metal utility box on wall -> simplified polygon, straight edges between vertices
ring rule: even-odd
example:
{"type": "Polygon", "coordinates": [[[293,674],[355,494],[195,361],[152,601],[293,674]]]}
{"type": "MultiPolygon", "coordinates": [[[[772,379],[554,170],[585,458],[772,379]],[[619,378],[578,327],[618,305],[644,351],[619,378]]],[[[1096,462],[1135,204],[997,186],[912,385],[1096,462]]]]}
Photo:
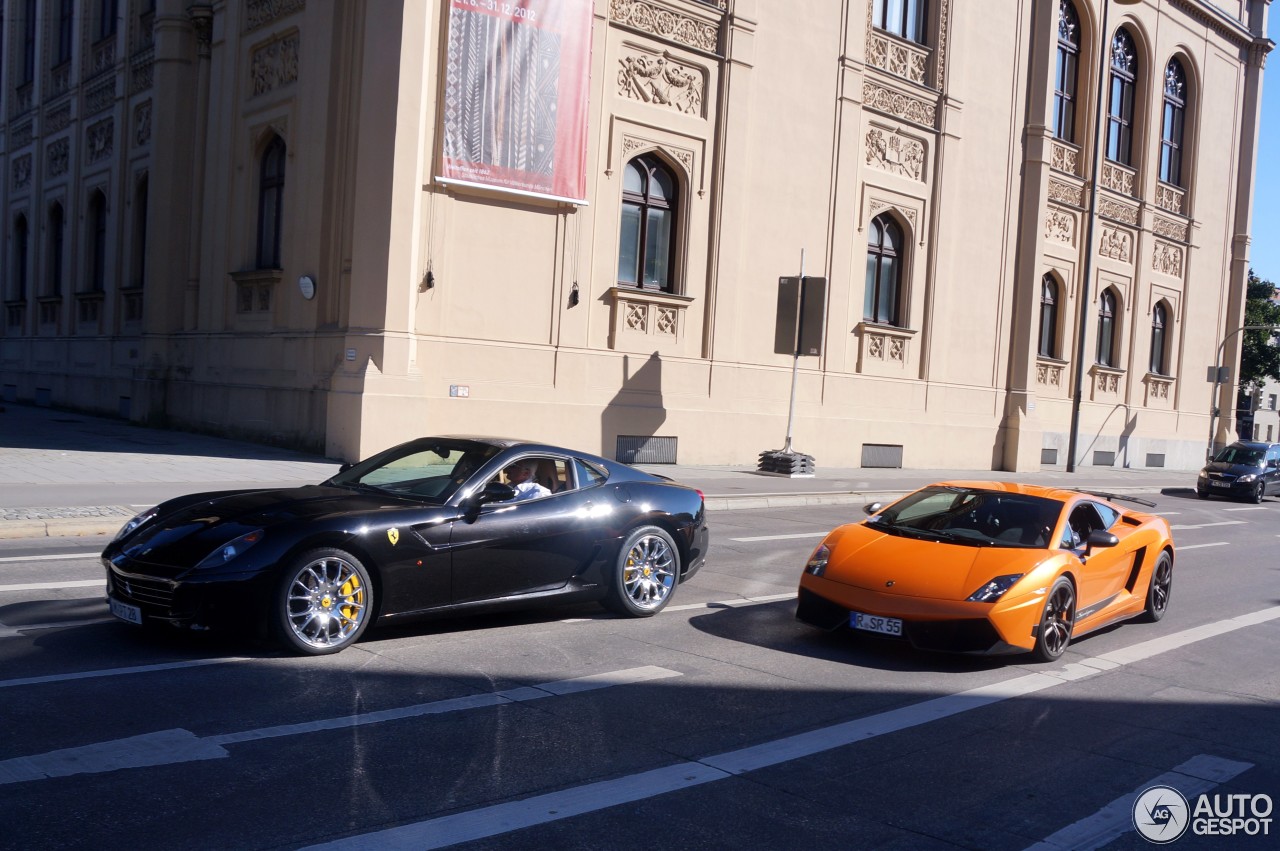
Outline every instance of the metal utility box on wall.
{"type": "Polygon", "coordinates": [[[809,356],[818,356],[822,353],[826,278],[805,276],[779,278],[774,352],[778,354],[809,356]]]}

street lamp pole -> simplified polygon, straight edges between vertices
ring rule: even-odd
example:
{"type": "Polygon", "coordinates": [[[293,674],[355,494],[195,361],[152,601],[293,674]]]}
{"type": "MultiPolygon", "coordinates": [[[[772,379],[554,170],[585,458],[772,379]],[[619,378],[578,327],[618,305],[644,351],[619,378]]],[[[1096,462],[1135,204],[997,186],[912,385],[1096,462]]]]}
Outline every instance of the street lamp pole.
{"type": "Polygon", "coordinates": [[[1206,456],[1206,460],[1212,460],[1215,440],[1215,430],[1216,420],[1219,410],[1218,404],[1220,387],[1222,383],[1223,373],[1222,361],[1227,341],[1242,331],[1251,330],[1263,330],[1280,331],[1280,326],[1266,324],[1242,325],[1228,333],[1223,339],[1219,346],[1215,363],[1214,384],[1210,402],[1209,419],[1209,436],[1206,456]]]}
{"type": "Polygon", "coordinates": [[[1103,159],[1102,142],[1102,129],[1106,119],[1105,105],[1107,76],[1110,64],[1110,39],[1108,20],[1111,2],[1127,5],[1137,5],[1143,0],[1103,0],[1100,32],[1101,50],[1097,80],[1097,108],[1095,114],[1092,166],[1085,255],[1080,291],[1079,316],[1076,338],[1075,376],[1066,471],[1075,472],[1084,375],[1084,361],[1086,354],[1086,331],[1089,314],[1089,298],[1094,256],[1094,238],[1100,171],[1103,159]]]}

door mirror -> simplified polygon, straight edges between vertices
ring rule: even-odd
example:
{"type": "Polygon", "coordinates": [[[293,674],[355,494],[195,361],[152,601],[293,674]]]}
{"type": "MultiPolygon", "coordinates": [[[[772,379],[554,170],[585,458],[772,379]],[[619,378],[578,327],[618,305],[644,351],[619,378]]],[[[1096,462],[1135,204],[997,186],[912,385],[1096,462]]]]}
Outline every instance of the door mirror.
{"type": "Polygon", "coordinates": [[[879,512],[883,508],[883,504],[879,502],[874,502],[863,506],[863,510],[868,515],[873,515],[879,512]]]}
{"type": "Polygon", "coordinates": [[[1095,530],[1088,535],[1087,544],[1087,548],[1091,550],[1093,548],[1107,548],[1117,546],[1119,542],[1118,536],[1104,530],[1095,530]]]}
{"type": "Polygon", "coordinates": [[[503,502],[511,500],[516,497],[515,489],[504,483],[496,481],[490,481],[478,492],[471,498],[476,506],[494,502],[503,502]]]}

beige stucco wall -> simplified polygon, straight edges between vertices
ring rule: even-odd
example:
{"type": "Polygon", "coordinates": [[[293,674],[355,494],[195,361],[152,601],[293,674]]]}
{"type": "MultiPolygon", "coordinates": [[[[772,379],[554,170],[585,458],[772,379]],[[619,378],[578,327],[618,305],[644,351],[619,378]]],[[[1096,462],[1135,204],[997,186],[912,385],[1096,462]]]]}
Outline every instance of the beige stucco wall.
{"type": "MultiPolygon", "coordinates": [[[[0,380],[16,399],[44,392],[52,403],[299,445],[351,460],[424,432],[506,433],[614,454],[618,435],[676,436],[681,463],[743,464],[784,442],[793,360],[772,351],[777,277],[800,272],[827,278],[825,351],[799,360],[793,445],[826,466],[858,466],[865,444],[898,445],[904,467],[1038,469],[1045,448],[1065,463],[1081,299],[1088,305],[1079,458],[1088,465],[1100,449],[1125,466],[1197,466],[1204,453],[1210,399],[1204,371],[1241,315],[1264,37],[1265,2],[1242,3],[1235,23],[1201,0],[1112,8],[1109,30],[1122,23],[1136,36],[1142,65],[1132,191],[1101,190],[1093,246],[1086,242],[1100,2],[1077,0],[1084,32],[1074,167],[1045,129],[1052,92],[1057,3],[934,1],[921,65],[896,65],[893,56],[913,49],[870,28],[866,1],[643,0],[716,33],[710,42],[632,14],[640,0],[595,3],[585,206],[441,185],[437,180],[447,2],[363,4],[217,2],[205,30],[179,0],[160,0],[155,25],[156,79],[147,93],[164,147],[132,145],[108,167],[76,174],[74,192],[106,176],[124,205],[131,174],[149,171],[152,203],[144,325],[129,328],[113,317],[97,331],[0,327],[0,380]],[[680,176],[679,285],[669,296],[617,288],[618,219],[624,162],[651,151],[680,176]],[[882,328],[862,321],[867,226],[876,214],[892,215],[906,232],[904,329],[882,328]],[[1179,216],[1156,180],[1163,64],[1182,57],[1193,92],[1186,134],[1187,186],[1179,216]],[[288,144],[282,271],[254,271],[258,156],[273,133],[288,144]],[[674,64],[700,83],[696,104],[644,101],[622,83],[626,67],[638,59],[674,64]],[[1092,369],[1097,296],[1105,285],[1120,293],[1120,369],[1092,369]],[[1036,357],[1040,278],[1051,271],[1062,285],[1060,358],[1036,357]],[[1147,375],[1151,308],[1161,298],[1171,306],[1171,377],[1147,375]],[[269,309],[239,311],[243,288],[269,292],[269,309]],[[314,300],[298,292],[301,274],[318,282],[314,300]]],[[[38,208],[6,183],[6,210],[38,208]]],[[[116,105],[121,124],[140,101],[136,92],[116,105]]]]}

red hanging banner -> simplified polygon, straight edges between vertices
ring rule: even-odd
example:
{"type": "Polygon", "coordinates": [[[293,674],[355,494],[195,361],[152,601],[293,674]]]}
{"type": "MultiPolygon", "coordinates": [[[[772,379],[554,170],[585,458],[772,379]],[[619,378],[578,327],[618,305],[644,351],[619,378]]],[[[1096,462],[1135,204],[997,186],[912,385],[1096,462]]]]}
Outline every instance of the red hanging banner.
{"type": "Polygon", "coordinates": [[[439,180],[554,198],[579,204],[585,203],[587,126],[593,9],[591,0],[451,0],[444,98],[444,149],[439,180]]]}

